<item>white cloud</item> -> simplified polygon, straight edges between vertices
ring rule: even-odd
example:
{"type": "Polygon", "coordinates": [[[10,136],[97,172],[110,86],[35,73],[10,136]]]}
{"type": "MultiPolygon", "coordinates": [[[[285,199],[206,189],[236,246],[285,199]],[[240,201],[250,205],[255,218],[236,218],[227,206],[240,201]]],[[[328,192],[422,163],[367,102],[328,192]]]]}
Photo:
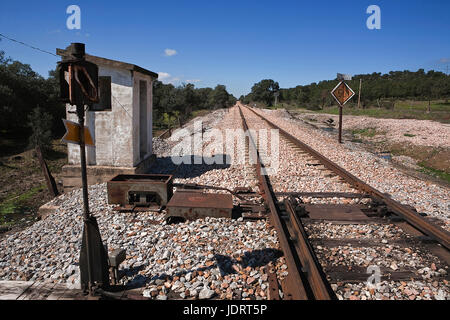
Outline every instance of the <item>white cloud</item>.
{"type": "Polygon", "coordinates": [[[450,58],[442,58],[438,61],[441,63],[445,63],[443,64],[448,63],[450,62],[450,58]]]}
{"type": "Polygon", "coordinates": [[[173,84],[182,82],[187,83],[197,83],[202,81],[203,80],[197,79],[190,79],[184,80],[184,76],[173,76],[170,74],[166,72],[158,72],[158,80],[161,81],[166,84],[173,84]]]}
{"type": "Polygon", "coordinates": [[[174,77],[170,74],[166,72],[158,72],[158,80],[161,81],[166,84],[175,84],[175,82],[177,82],[181,80],[181,78],[179,77],[174,77]]]}
{"type": "Polygon", "coordinates": [[[168,73],[164,72],[158,72],[158,79],[161,81],[163,81],[168,79],[172,76],[168,73]]]}
{"type": "Polygon", "coordinates": [[[177,54],[177,51],[176,50],[167,48],[167,49],[164,50],[165,57],[166,56],[173,56],[177,54]]]}

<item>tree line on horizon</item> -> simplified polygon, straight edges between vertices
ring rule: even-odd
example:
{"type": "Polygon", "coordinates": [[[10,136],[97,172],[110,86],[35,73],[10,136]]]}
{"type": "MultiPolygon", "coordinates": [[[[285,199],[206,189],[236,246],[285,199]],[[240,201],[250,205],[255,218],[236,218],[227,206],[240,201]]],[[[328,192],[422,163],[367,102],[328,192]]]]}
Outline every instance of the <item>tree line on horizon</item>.
{"type": "Polygon", "coordinates": [[[172,84],[165,84],[158,80],[155,80],[153,90],[153,107],[154,123],[163,127],[180,125],[189,119],[194,111],[203,110],[215,110],[221,108],[226,108],[235,104],[237,100],[232,94],[228,93],[224,85],[217,85],[214,89],[209,87],[203,88],[197,88],[191,83],[175,86],[172,84]]]}
{"type": "MultiPolygon", "coordinates": [[[[396,100],[418,100],[427,101],[443,99],[447,100],[450,96],[450,75],[440,72],[432,70],[425,72],[423,68],[415,72],[409,71],[391,71],[386,74],[377,73],[354,75],[351,81],[346,81],[356,94],[354,98],[346,105],[353,106],[357,104],[357,97],[359,89],[360,79],[362,84],[361,97],[361,107],[365,108],[374,107],[392,107],[396,100]]],[[[334,87],[338,84],[339,80],[326,80],[306,85],[299,85],[293,88],[280,88],[278,82],[271,79],[266,79],[254,84],[249,94],[240,97],[240,100],[247,104],[254,102],[262,103],[267,106],[274,106],[275,95],[278,91],[278,102],[282,102],[297,107],[304,107],[314,110],[321,109],[338,104],[330,94],[334,87]]]]}

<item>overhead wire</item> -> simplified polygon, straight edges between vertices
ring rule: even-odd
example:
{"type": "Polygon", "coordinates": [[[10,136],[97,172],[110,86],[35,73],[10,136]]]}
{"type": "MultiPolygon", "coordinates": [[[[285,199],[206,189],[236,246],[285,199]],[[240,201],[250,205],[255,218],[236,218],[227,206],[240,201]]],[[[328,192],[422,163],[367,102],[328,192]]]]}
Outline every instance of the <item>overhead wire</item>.
{"type": "Polygon", "coordinates": [[[0,33],[0,37],[2,37],[9,40],[20,44],[28,47],[35,50],[52,55],[53,56],[57,57],[59,56],[55,54],[45,50],[39,48],[28,44],[23,42],[6,36],[0,33]]]}

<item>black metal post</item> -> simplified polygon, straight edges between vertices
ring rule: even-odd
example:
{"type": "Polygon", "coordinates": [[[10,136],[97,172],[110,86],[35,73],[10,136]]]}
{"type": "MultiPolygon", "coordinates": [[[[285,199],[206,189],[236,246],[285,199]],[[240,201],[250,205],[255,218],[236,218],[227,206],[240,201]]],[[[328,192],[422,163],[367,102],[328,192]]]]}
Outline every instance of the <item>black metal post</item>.
{"type": "Polygon", "coordinates": [[[89,208],[87,175],[86,164],[85,140],[84,131],[84,118],[85,114],[84,105],[77,105],[76,108],[77,113],[80,132],[79,134],[80,138],[79,144],[80,146],[80,155],[81,175],[82,181],[83,201],[84,229],[84,234],[86,242],[86,256],[88,268],[88,273],[89,283],[88,285],[89,293],[91,296],[93,292],[92,275],[92,268],[90,256],[90,245],[88,228],[87,223],[90,218],[89,208]]]}
{"type": "Polygon", "coordinates": [[[342,105],[339,105],[339,128],[338,139],[339,143],[342,143],[342,117],[343,109],[342,105]]]}
{"type": "Polygon", "coordinates": [[[79,122],[80,130],[80,157],[81,167],[82,183],[83,189],[84,211],[84,217],[87,221],[90,216],[89,210],[88,195],[87,181],[86,160],[85,146],[84,125],[84,105],[77,105],[77,113],[79,122]]]}

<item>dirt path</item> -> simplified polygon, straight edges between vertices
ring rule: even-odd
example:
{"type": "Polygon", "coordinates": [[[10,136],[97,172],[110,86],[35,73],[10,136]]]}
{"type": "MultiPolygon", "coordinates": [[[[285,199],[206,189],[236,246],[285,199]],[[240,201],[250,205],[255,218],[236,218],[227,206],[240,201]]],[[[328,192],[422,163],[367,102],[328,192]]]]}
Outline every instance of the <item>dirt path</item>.
{"type": "MultiPolygon", "coordinates": [[[[384,136],[390,143],[406,143],[418,146],[426,146],[446,148],[450,148],[450,124],[446,124],[428,120],[402,119],[381,119],[370,117],[344,115],[343,130],[353,131],[373,129],[372,131],[375,135],[384,136]]],[[[338,124],[338,116],[329,114],[323,114],[306,113],[302,114],[297,114],[304,120],[313,119],[317,122],[322,123],[330,118],[334,120],[334,123],[338,124]]]]}

